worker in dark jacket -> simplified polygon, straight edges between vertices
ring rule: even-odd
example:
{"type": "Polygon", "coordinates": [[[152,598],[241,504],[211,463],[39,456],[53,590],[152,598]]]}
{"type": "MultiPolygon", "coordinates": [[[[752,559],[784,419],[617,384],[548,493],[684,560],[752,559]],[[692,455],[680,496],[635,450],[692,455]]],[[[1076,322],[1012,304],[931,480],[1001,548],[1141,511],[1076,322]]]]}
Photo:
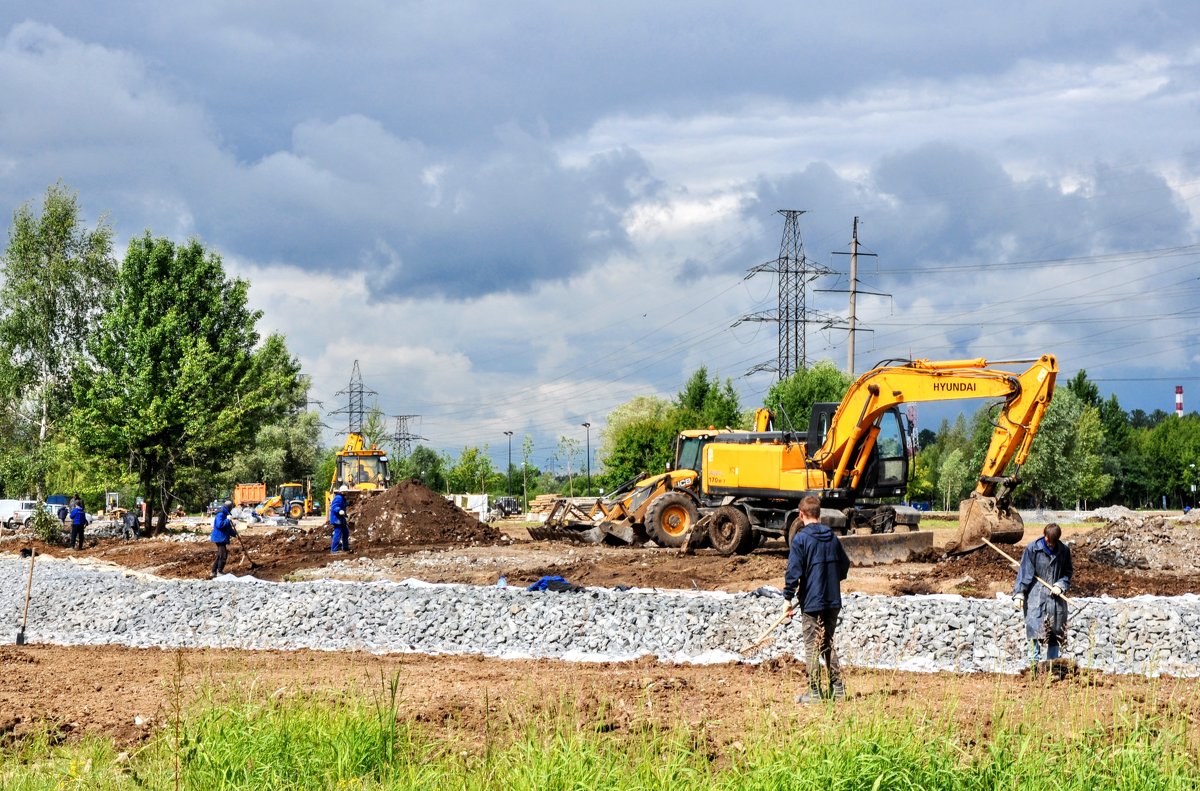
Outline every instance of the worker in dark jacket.
{"type": "Polygon", "coordinates": [[[139,537],[139,518],[137,510],[130,509],[122,516],[122,534],[125,539],[135,539],[139,537]]]}
{"type": "Polygon", "coordinates": [[[348,553],[350,550],[348,540],[349,527],[346,511],[346,501],[342,493],[338,491],[331,501],[329,509],[329,521],[333,529],[331,552],[336,553],[340,550],[348,553]]]}
{"type": "Polygon", "coordinates": [[[1069,589],[1073,570],[1070,548],[1061,541],[1061,528],[1055,522],[1045,525],[1042,537],[1026,546],[1023,553],[1013,594],[1015,605],[1019,611],[1023,611],[1027,636],[1032,641],[1032,658],[1034,662],[1040,661],[1044,653],[1046,660],[1060,657],[1060,648],[1067,640],[1067,602],[1061,595],[1069,589]],[[1050,584],[1048,589],[1038,578],[1050,584]]]}
{"type": "Polygon", "coordinates": [[[804,525],[793,537],[790,547],[783,594],[788,604],[789,617],[799,610],[806,653],[806,668],[808,676],[808,692],[798,697],[800,703],[814,703],[827,696],[840,700],[846,696],[834,642],[834,634],[841,607],[840,583],[848,574],[850,561],[840,542],[830,529],[820,522],[820,499],[812,495],[802,498],[799,507],[799,518],[804,525]],[[821,683],[820,663],[822,659],[827,667],[829,680],[828,688],[821,683]]]}
{"type": "Polygon", "coordinates": [[[68,546],[79,550],[84,549],[84,529],[88,521],[86,513],[82,505],[82,500],[72,508],[69,514],[69,518],[71,522],[71,527],[70,538],[68,546]]]}
{"type": "Polygon", "coordinates": [[[216,553],[212,567],[210,578],[223,573],[228,554],[228,544],[233,537],[237,536],[236,526],[231,517],[233,503],[227,499],[214,517],[213,528],[210,538],[216,549],[216,553]]]}

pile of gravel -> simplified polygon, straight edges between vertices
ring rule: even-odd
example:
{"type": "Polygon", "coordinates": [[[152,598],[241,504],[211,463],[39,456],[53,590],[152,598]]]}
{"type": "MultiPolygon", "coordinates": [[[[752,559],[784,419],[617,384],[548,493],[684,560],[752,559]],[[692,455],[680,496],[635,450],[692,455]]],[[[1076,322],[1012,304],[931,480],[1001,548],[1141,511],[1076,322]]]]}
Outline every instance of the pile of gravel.
{"type": "MultiPolygon", "coordinates": [[[[531,592],[524,589],[408,583],[315,581],[282,584],[229,576],[213,581],[168,580],[133,574],[96,562],[40,558],[36,565],[27,641],[71,645],[115,644],[142,647],[216,647],[456,654],[608,661],[651,655],[665,661],[709,662],[734,661],[782,611],[778,596],[695,591],[589,589],[574,593],[531,592]]],[[[1017,672],[1028,661],[1022,621],[1009,600],[979,600],[950,595],[892,597],[848,595],[836,639],[844,662],[853,666],[938,671],[1017,672]]],[[[1163,673],[1200,677],[1200,596],[1095,599],[1072,619],[1068,655],[1085,665],[1117,673],[1163,673]]],[[[28,561],[0,555],[0,612],[8,615],[13,636],[23,606],[28,561]]],[[[804,653],[796,623],[778,629],[776,638],[752,655],[755,660],[804,653]]]]}
{"type": "Polygon", "coordinates": [[[1121,505],[1113,505],[1095,509],[1089,514],[1089,521],[1094,520],[1111,521],[1126,518],[1138,518],[1138,512],[1121,505]]]}
{"type": "Polygon", "coordinates": [[[1142,518],[1137,516],[1120,518],[1077,539],[1073,546],[1073,551],[1086,553],[1090,560],[1113,568],[1164,571],[1190,575],[1200,573],[1200,525],[1184,523],[1157,515],[1142,518]]]}

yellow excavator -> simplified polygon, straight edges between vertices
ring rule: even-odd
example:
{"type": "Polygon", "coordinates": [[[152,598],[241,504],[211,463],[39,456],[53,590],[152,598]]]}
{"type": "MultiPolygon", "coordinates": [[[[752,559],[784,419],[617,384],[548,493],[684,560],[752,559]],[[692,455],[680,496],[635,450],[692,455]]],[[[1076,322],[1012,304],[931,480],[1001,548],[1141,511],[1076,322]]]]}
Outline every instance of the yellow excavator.
{"type": "Polygon", "coordinates": [[[895,361],[879,365],[855,380],[840,403],[815,403],[806,433],[772,429],[772,414],[759,409],[754,431],[690,430],[678,435],[673,469],[661,474],[632,480],[586,510],[564,499],[553,504],[544,527],[531,530],[533,537],[633,543],[650,539],[663,546],[678,547],[705,539],[722,554],[746,553],[769,537],[792,537],[800,498],[814,494],[822,499],[822,520],[844,536],[843,542],[855,563],[868,564],[907,558],[913,552],[932,547],[932,533],[918,530],[920,513],[911,507],[884,502],[902,497],[909,478],[911,452],[899,407],[911,403],[972,398],[1003,399],[974,493],[960,504],[958,532],[947,548],[957,554],[983,546],[983,539],[1012,543],[1023,535],[1023,522],[1008,500],[1053,393],[1058,368],[1054,355],[1012,360],[895,361]],[[993,366],[1032,362],[1023,373],[1012,373],[993,366]]]}

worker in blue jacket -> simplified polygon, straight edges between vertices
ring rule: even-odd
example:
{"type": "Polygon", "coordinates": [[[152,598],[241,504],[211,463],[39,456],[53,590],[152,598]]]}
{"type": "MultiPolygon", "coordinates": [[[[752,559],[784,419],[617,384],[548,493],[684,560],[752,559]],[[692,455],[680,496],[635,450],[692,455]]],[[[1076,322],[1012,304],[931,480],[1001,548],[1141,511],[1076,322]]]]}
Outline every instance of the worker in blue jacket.
{"type": "Polygon", "coordinates": [[[216,553],[211,572],[210,578],[223,573],[228,555],[228,545],[231,539],[237,535],[236,527],[231,515],[233,503],[227,499],[214,517],[213,528],[209,539],[215,545],[216,553]]]}
{"type": "Polygon", "coordinates": [[[806,669],[808,677],[808,692],[798,697],[798,702],[815,703],[827,696],[838,700],[845,699],[845,690],[834,644],[834,634],[841,608],[840,584],[848,575],[850,561],[841,543],[831,529],[820,521],[820,499],[810,495],[800,501],[798,518],[804,525],[793,537],[790,547],[783,594],[788,603],[788,616],[798,609],[802,617],[801,625],[806,652],[806,669]],[[820,665],[823,660],[828,670],[829,684],[827,688],[821,684],[820,665]]]}
{"type": "Polygon", "coordinates": [[[88,521],[87,515],[82,505],[82,500],[72,508],[69,514],[71,525],[70,538],[68,546],[79,550],[84,549],[84,529],[88,521]]]}
{"type": "Polygon", "coordinates": [[[350,550],[348,540],[349,526],[346,511],[346,501],[342,493],[338,491],[331,501],[329,509],[329,521],[333,529],[331,552],[336,553],[340,550],[348,553],[350,550]]]}

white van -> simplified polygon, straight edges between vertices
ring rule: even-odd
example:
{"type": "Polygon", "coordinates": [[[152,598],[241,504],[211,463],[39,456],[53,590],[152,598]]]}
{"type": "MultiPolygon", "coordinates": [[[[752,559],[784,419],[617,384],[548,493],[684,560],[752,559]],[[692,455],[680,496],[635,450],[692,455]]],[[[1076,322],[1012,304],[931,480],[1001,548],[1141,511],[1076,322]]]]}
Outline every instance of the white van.
{"type": "MultiPolygon", "coordinates": [[[[22,526],[28,527],[32,525],[34,515],[39,507],[35,500],[25,499],[18,500],[11,499],[0,500],[0,524],[10,530],[15,530],[22,526]]],[[[43,505],[44,509],[53,516],[54,515],[53,506],[43,505]]]]}

